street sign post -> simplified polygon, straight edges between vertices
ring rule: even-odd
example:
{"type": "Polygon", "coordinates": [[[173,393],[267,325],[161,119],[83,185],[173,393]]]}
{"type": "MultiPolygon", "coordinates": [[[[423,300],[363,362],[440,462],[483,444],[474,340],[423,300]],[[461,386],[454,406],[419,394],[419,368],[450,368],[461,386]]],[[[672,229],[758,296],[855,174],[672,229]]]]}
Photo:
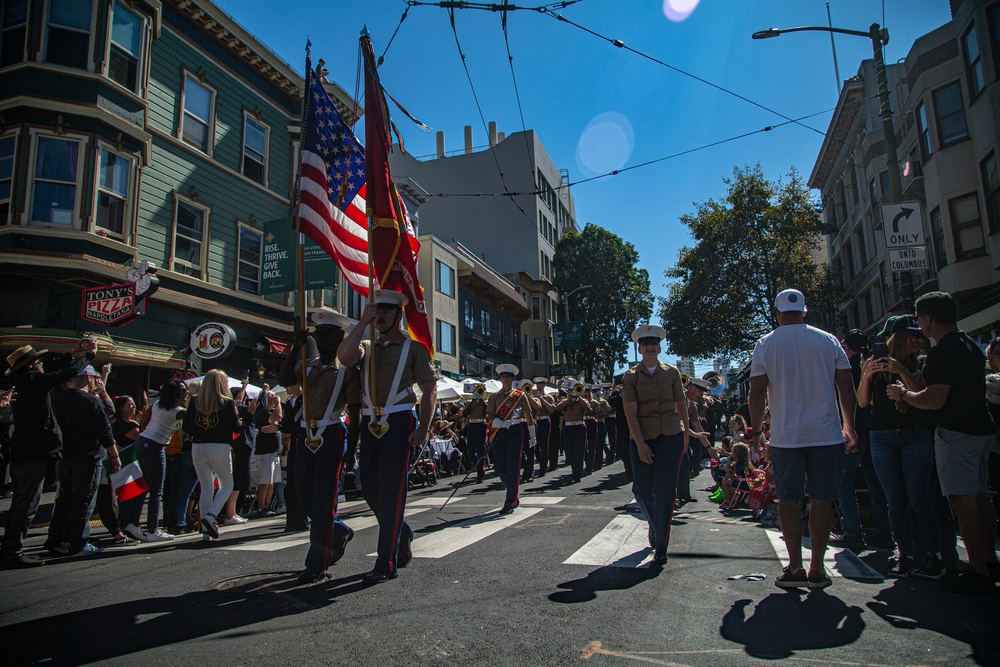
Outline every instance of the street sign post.
{"type": "Polygon", "coordinates": [[[914,270],[926,270],[928,266],[925,247],[916,247],[912,248],[887,249],[890,266],[891,272],[900,272],[914,270]]]}
{"type": "Polygon", "coordinates": [[[925,245],[922,208],[920,202],[914,202],[889,203],[881,205],[881,210],[885,235],[886,248],[911,248],[925,245]]]}

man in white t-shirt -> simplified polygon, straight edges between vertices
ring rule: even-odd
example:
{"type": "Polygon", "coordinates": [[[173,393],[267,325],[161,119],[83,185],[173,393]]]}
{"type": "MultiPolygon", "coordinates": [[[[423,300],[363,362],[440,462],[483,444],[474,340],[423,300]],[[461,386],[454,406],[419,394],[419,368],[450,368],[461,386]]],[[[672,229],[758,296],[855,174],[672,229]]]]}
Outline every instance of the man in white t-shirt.
{"type": "Polygon", "coordinates": [[[779,327],[759,340],[753,352],[749,401],[753,435],[758,444],[763,444],[762,422],[766,403],[770,407],[771,423],[769,446],[779,504],[779,517],[790,563],[774,582],[781,588],[824,588],[832,583],[825,571],[823,563],[846,452],[855,451],[857,444],[854,422],[856,398],[848,359],[836,337],[804,323],[806,308],[802,292],[787,288],[776,295],[775,306],[779,327]],[[811,563],[808,573],[803,567],[801,549],[803,527],[801,502],[808,492],[810,500],[811,563]]]}

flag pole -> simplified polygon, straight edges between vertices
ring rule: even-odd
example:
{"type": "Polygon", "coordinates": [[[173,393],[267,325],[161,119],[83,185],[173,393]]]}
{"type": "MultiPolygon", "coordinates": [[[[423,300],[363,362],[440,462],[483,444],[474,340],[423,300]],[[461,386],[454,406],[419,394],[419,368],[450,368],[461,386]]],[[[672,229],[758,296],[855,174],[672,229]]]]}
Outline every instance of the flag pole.
{"type": "MultiPolygon", "coordinates": [[[[298,295],[299,331],[307,331],[308,324],[305,282],[304,251],[304,234],[301,228],[301,218],[299,214],[299,205],[301,194],[302,144],[307,134],[307,126],[310,114],[312,101],[311,82],[311,42],[307,38],[306,53],[306,70],[300,143],[293,206],[293,226],[297,233],[297,257],[296,268],[298,295]]],[[[301,375],[300,382],[302,413],[304,420],[308,414],[307,368],[308,360],[308,339],[300,349],[300,363],[301,375]]]]}

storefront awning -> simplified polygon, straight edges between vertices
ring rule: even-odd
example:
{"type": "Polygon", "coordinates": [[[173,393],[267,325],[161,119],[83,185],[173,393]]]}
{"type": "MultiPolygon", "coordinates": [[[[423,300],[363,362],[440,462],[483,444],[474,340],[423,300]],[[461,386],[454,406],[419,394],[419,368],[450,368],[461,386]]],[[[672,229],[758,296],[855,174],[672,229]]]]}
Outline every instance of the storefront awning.
{"type": "Polygon", "coordinates": [[[291,347],[291,342],[263,334],[260,335],[267,341],[269,352],[277,354],[285,355],[289,354],[291,347]]]}
{"type": "MultiPolygon", "coordinates": [[[[97,366],[107,363],[126,365],[138,365],[174,369],[184,369],[187,359],[181,352],[168,348],[133,342],[116,341],[106,334],[92,334],[98,344],[98,353],[93,363],[97,366]]],[[[79,332],[57,329],[17,328],[1,328],[0,333],[0,351],[5,356],[15,349],[24,345],[30,345],[36,349],[45,349],[53,353],[61,353],[70,352],[83,335],[79,332]]]]}
{"type": "Polygon", "coordinates": [[[1000,303],[996,303],[958,321],[957,325],[959,329],[972,336],[974,336],[991,327],[995,322],[1000,321],[1000,303]]]}

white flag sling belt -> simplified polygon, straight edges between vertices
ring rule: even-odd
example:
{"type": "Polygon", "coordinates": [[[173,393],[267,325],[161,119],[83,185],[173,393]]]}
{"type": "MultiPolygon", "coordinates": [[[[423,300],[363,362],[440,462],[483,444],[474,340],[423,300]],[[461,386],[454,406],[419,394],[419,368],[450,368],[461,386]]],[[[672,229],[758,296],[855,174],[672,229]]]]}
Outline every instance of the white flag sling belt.
{"type": "Polygon", "coordinates": [[[323,444],[323,439],[318,432],[330,424],[343,422],[342,418],[334,419],[333,415],[334,407],[341,391],[347,367],[341,366],[338,370],[336,382],[323,418],[319,420],[301,420],[300,425],[306,429],[304,443],[311,452],[316,453],[323,444]]]}
{"type": "Polygon", "coordinates": [[[397,405],[397,402],[408,396],[412,391],[409,387],[400,392],[399,388],[404,366],[412,340],[408,336],[404,341],[392,383],[390,387],[385,406],[374,406],[373,401],[372,384],[368,370],[378,340],[373,340],[369,349],[369,354],[364,355],[362,375],[365,383],[363,395],[363,400],[366,406],[362,413],[371,417],[368,428],[377,438],[381,438],[389,428],[387,420],[389,414],[413,409],[413,405],[408,403],[397,405]]]}

